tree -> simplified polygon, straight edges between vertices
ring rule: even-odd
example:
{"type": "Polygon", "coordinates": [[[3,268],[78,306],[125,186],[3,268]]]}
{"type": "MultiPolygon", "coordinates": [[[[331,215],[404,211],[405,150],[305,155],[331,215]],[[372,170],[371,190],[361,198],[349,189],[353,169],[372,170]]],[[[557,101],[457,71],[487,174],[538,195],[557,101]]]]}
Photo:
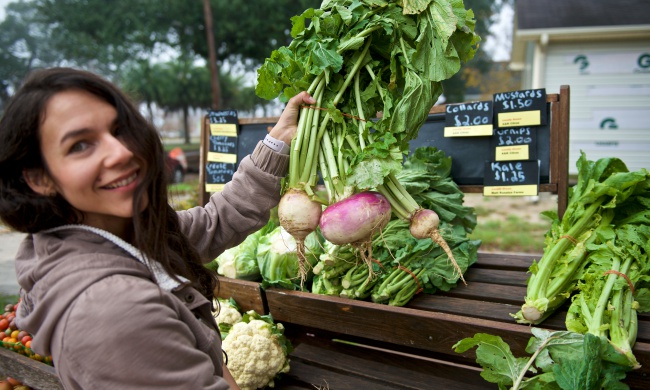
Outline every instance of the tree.
{"type": "Polygon", "coordinates": [[[59,38],[52,35],[48,28],[39,22],[39,13],[28,3],[22,1],[9,4],[6,8],[6,17],[0,24],[0,111],[12,93],[16,89],[27,73],[36,67],[57,65],[64,62],[62,54],[51,47],[50,43],[59,38]]]}
{"type": "MultiPolygon", "coordinates": [[[[482,74],[486,74],[490,69],[492,65],[492,60],[486,52],[480,46],[474,57],[471,61],[463,65],[458,73],[448,80],[443,81],[444,96],[447,103],[463,102],[465,98],[466,81],[468,77],[476,72],[482,74]]],[[[488,38],[494,15],[499,13],[504,4],[512,4],[514,0],[464,0],[465,7],[473,11],[476,22],[475,31],[484,41],[488,38]]]]}

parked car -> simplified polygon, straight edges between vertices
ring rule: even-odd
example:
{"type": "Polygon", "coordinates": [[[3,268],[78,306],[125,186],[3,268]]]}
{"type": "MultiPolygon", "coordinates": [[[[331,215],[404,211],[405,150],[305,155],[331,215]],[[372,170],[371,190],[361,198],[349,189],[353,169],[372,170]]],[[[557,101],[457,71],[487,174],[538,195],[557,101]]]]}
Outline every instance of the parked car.
{"type": "Polygon", "coordinates": [[[165,157],[166,164],[168,171],[169,175],[169,179],[171,183],[179,183],[183,182],[188,169],[187,160],[185,155],[183,151],[180,147],[176,147],[168,152],[165,157]]]}

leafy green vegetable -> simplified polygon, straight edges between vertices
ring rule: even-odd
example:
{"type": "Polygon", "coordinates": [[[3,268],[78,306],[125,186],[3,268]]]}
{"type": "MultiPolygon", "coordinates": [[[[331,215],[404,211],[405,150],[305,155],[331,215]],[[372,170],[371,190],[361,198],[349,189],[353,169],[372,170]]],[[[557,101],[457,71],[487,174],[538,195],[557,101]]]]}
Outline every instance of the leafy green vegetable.
{"type": "Polygon", "coordinates": [[[208,267],[215,268],[218,274],[229,278],[256,281],[260,279],[260,271],[257,262],[257,249],[260,238],[276,227],[276,221],[270,220],[263,228],[251,234],[240,244],[225,251],[214,260],[212,264],[207,265],[208,267]]]}
{"type": "MultiPolygon", "coordinates": [[[[408,222],[395,217],[372,242],[372,262],[370,267],[362,261],[357,249],[350,245],[337,246],[325,241],[325,250],[314,269],[315,277],[311,292],[357,299],[372,298],[375,302],[403,306],[419,292],[434,293],[439,290],[448,291],[457,285],[459,275],[446,257],[444,250],[430,239],[416,239],[410,234],[408,222]]],[[[406,158],[403,170],[396,176],[413,197],[426,207],[435,209],[441,217],[442,223],[441,228],[444,239],[448,242],[463,272],[476,261],[480,241],[469,241],[468,236],[476,224],[476,215],[473,209],[463,205],[463,194],[451,178],[451,160],[444,152],[432,147],[420,147],[406,158]]]]}
{"type": "Polygon", "coordinates": [[[605,158],[594,162],[588,160],[583,152],[577,163],[579,171],[577,184],[570,189],[567,209],[561,221],[554,215],[555,219],[545,238],[546,245],[542,258],[530,268],[531,277],[528,282],[525,302],[520,311],[513,316],[521,323],[538,324],[566,301],[574,290],[588,262],[588,248],[607,232],[619,209],[628,210],[634,206],[625,201],[630,197],[635,198],[635,191],[647,192],[649,175],[645,169],[635,172],[629,172],[623,162],[616,158],[605,158]]]}
{"type": "MultiPolygon", "coordinates": [[[[263,286],[277,286],[289,289],[302,289],[302,284],[300,278],[296,240],[289,234],[280,225],[273,230],[260,238],[257,250],[257,261],[263,281],[263,286]]],[[[321,237],[316,231],[307,236],[305,240],[305,258],[309,262],[311,268],[315,265],[322,251],[321,237]]],[[[313,276],[310,272],[309,276],[313,276]]]]}
{"type": "Polygon", "coordinates": [[[473,12],[466,10],[461,0],[324,0],[319,9],[309,9],[292,18],[292,43],[275,50],[258,71],[257,95],[263,98],[287,100],[302,90],[307,90],[317,101],[316,107],[303,107],[297,134],[293,142],[288,187],[302,189],[312,196],[319,172],[324,181],[329,197],[321,203],[333,203],[361,190],[383,187],[385,178],[397,184],[393,175],[401,171],[402,157],[408,150],[408,141],[415,138],[430,109],[442,92],[441,82],[457,73],[462,63],[473,57],[480,39],[474,32],[473,12]],[[382,116],[374,121],[377,112],[382,112],[382,116]]]}
{"type": "Polygon", "coordinates": [[[606,339],[590,334],[585,335],[573,332],[561,331],[553,332],[537,328],[531,328],[533,335],[525,351],[532,355],[527,358],[513,356],[509,346],[500,337],[487,334],[477,334],[473,337],[461,340],[452,347],[456,353],[463,353],[476,346],[477,362],[484,368],[480,375],[487,381],[498,384],[499,389],[556,389],[573,390],[628,389],[628,386],[621,382],[631,368],[626,365],[621,365],[608,361],[608,356],[613,353],[613,348],[606,339]]]}

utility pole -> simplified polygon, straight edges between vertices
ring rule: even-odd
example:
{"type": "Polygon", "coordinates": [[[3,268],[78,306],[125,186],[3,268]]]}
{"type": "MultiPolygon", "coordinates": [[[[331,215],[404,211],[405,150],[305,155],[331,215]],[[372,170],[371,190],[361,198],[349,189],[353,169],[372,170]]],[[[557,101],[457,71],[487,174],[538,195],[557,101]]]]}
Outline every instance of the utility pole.
{"type": "Polygon", "coordinates": [[[204,13],[206,32],[209,60],[209,64],[211,76],[212,105],[212,109],[217,111],[220,107],[220,94],[219,77],[217,65],[217,59],[214,40],[213,31],[212,14],[211,9],[210,0],[203,0],[204,13]]]}

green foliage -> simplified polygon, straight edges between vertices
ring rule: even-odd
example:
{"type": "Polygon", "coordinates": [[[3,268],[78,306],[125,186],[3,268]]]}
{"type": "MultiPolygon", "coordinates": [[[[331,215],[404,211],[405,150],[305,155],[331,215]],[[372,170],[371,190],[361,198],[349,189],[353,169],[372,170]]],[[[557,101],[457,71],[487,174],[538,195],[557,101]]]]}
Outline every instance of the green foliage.
{"type": "Polygon", "coordinates": [[[399,194],[388,195],[382,187],[400,189],[394,177],[408,148],[408,142],[416,137],[432,106],[442,92],[441,82],[459,71],[461,63],[469,61],[476,51],[480,38],[473,32],[474,22],[472,10],[466,10],[462,1],[412,2],[325,0],[318,9],[308,9],[292,19],[292,43],[274,50],[258,71],[257,95],[263,98],[286,101],[303,89],[308,91],[325,112],[304,109],[293,146],[288,183],[289,188],[303,188],[308,194],[315,183],[317,170],[321,174],[329,196],[328,203],[339,201],[353,193],[374,188],[388,198],[394,210],[404,217],[413,212],[417,205],[399,194]],[[381,118],[370,122],[377,112],[382,112],[381,118]]]}
{"type": "MultiPolygon", "coordinates": [[[[277,286],[288,289],[302,290],[304,287],[303,282],[300,277],[298,256],[297,251],[297,244],[294,238],[290,235],[280,226],[260,237],[257,252],[257,260],[264,286],[277,286]]],[[[322,251],[322,238],[319,232],[313,232],[306,237],[305,242],[305,257],[309,267],[308,271],[315,265],[322,251]]],[[[307,283],[311,281],[313,273],[308,272],[307,283]]]]}
{"type": "Polygon", "coordinates": [[[481,249],[487,251],[527,253],[539,253],[544,246],[544,241],[543,237],[545,233],[549,229],[550,223],[531,222],[514,215],[509,215],[503,220],[488,220],[485,222],[481,222],[481,217],[486,215],[487,209],[481,207],[477,207],[476,212],[479,218],[477,227],[470,235],[471,239],[476,239],[482,241],[481,249]]]}
{"type": "Polygon", "coordinates": [[[19,295],[9,294],[0,293],[0,308],[4,308],[7,304],[12,304],[12,305],[16,304],[19,300],[19,295]]]}
{"type": "Polygon", "coordinates": [[[575,288],[590,260],[588,254],[591,245],[601,243],[608,233],[611,222],[626,223],[625,218],[637,215],[636,219],[648,225],[647,210],[650,182],[650,174],[644,169],[631,173],[619,158],[604,158],[594,162],[587,159],[583,152],[577,163],[579,175],[577,184],[570,189],[567,209],[562,219],[555,218],[545,237],[545,245],[543,257],[530,268],[531,276],[528,282],[525,303],[515,316],[520,323],[539,323],[556,309],[563,304],[575,288]]]}
{"type": "Polygon", "coordinates": [[[610,361],[610,356],[616,352],[606,339],[589,334],[583,335],[578,333],[563,331],[553,332],[536,328],[531,328],[533,335],[528,344],[526,351],[532,356],[518,358],[513,355],[508,344],[498,336],[478,333],[473,337],[461,340],[453,346],[454,352],[461,353],[476,347],[477,362],[484,368],[480,375],[487,381],[498,384],[499,389],[575,390],[629,389],[622,381],[631,367],[610,361]]]}

